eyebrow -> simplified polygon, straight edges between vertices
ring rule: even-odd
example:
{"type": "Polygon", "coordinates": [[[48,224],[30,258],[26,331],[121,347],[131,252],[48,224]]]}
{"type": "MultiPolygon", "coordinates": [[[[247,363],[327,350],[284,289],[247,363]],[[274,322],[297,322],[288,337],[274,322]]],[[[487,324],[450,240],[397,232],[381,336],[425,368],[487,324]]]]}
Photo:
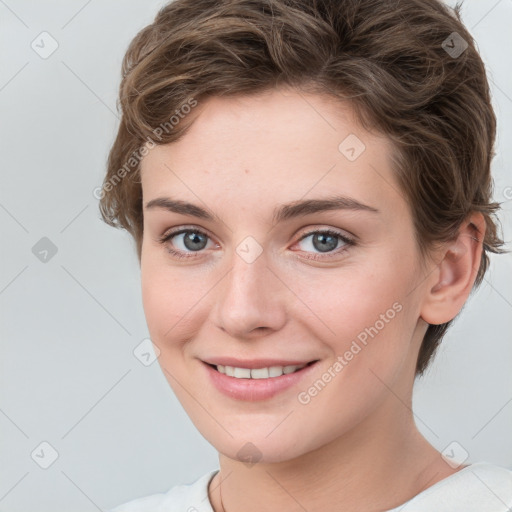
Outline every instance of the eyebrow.
{"type": "MultiPolygon", "coordinates": [[[[371,206],[364,204],[353,198],[342,196],[333,196],[325,199],[317,199],[299,200],[278,206],[274,211],[273,218],[274,224],[290,219],[309,215],[325,211],[339,210],[366,211],[379,214],[379,210],[371,206]]],[[[171,212],[195,217],[206,220],[213,221],[216,217],[211,211],[190,203],[181,200],[173,199],[166,197],[160,197],[150,201],[145,205],[145,209],[161,208],[171,212]]]]}

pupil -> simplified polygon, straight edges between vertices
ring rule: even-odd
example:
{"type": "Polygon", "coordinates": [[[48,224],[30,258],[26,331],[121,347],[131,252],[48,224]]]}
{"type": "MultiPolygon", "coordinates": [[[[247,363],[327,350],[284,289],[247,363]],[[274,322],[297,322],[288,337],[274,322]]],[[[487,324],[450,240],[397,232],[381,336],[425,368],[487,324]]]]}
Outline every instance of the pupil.
{"type": "Polygon", "coordinates": [[[316,249],[322,252],[327,252],[336,248],[338,242],[336,237],[328,234],[316,234],[313,239],[313,244],[316,249]]]}
{"type": "Polygon", "coordinates": [[[190,232],[184,236],[184,243],[188,250],[199,250],[204,248],[206,244],[206,237],[199,233],[190,232]]]}

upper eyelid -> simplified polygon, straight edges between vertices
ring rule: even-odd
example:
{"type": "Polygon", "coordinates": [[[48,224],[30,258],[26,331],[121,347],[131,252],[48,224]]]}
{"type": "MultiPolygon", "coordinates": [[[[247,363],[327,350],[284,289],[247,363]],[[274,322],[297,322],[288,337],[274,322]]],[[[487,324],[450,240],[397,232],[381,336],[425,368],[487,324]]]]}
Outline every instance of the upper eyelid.
{"type": "Polygon", "coordinates": [[[298,240],[300,241],[307,237],[317,233],[329,232],[338,236],[343,239],[355,240],[357,236],[350,234],[346,234],[340,230],[336,228],[313,228],[310,230],[308,230],[302,234],[300,236],[298,240]]]}
{"type": "MultiPolygon", "coordinates": [[[[356,241],[358,237],[352,234],[338,228],[328,227],[313,227],[308,229],[298,236],[297,241],[301,241],[305,238],[314,234],[330,231],[341,238],[352,242],[356,241]]],[[[214,241],[214,238],[205,229],[190,225],[190,226],[185,225],[165,232],[161,237],[157,237],[160,242],[164,242],[175,236],[188,232],[198,232],[207,236],[210,240],[214,241]]]]}
{"type": "Polygon", "coordinates": [[[207,236],[211,239],[215,238],[210,235],[208,231],[203,228],[199,228],[194,226],[185,226],[187,225],[171,229],[172,230],[167,230],[160,236],[157,238],[161,241],[168,238],[179,234],[183,234],[185,232],[199,232],[207,236]]]}

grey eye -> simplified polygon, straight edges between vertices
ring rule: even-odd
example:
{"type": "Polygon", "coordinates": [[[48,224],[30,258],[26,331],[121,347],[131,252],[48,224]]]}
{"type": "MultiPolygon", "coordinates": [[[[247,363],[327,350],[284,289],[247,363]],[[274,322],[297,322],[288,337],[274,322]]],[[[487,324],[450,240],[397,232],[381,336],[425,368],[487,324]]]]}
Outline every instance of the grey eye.
{"type": "Polygon", "coordinates": [[[180,236],[182,236],[182,242],[185,248],[190,251],[199,251],[205,248],[207,244],[208,240],[208,236],[202,233],[195,231],[186,231],[173,236],[173,238],[180,236]]]}

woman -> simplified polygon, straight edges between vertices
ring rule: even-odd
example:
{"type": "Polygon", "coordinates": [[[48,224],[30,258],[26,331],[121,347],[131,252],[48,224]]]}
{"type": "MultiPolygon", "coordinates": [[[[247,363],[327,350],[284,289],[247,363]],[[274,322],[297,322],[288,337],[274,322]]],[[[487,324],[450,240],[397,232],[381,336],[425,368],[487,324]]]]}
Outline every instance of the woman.
{"type": "Polygon", "coordinates": [[[114,511],[272,511],[291,510],[396,511],[497,511],[512,505],[512,472],[485,462],[465,464],[464,448],[456,442],[441,455],[417,430],[411,408],[414,379],[425,371],[446,331],[486,272],[490,252],[503,252],[494,214],[500,205],[492,202],[490,169],[496,124],[483,63],[459,15],[435,0],[374,1],[294,0],[177,0],[161,9],[154,22],[136,36],[125,55],[120,93],[123,120],[111,151],[101,197],[101,211],[106,222],[127,229],[134,237],[140,261],[144,308],[150,334],[166,378],[199,431],[219,451],[219,468],[193,483],[122,505],[114,511]]]}

